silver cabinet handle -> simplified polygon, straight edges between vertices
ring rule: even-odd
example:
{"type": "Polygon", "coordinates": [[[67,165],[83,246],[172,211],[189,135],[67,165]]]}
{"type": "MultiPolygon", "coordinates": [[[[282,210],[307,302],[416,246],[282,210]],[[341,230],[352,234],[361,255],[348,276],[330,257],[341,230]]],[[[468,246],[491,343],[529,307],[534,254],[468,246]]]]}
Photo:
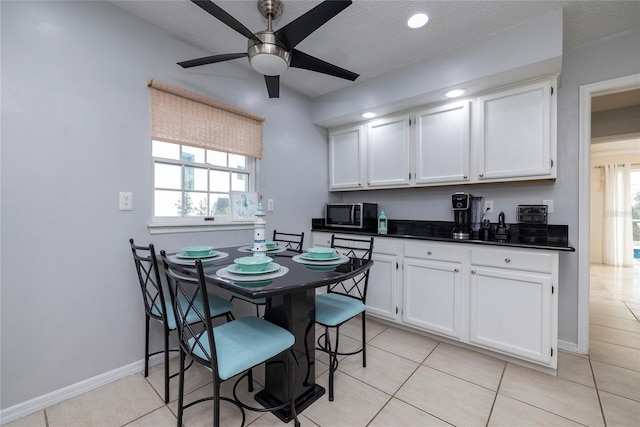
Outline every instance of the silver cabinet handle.
{"type": "Polygon", "coordinates": [[[476,272],[477,271],[473,270],[472,269],[471,274],[476,274],[476,272]]]}
{"type": "Polygon", "coordinates": [[[510,263],[511,261],[511,259],[509,258],[505,258],[505,263],[510,263]]]}
{"type": "Polygon", "coordinates": [[[467,179],[468,177],[469,176],[465,175],[464,174],[463,179],[467,179]]]}
{"type": "Polygon", "coordinates": [[[454,268],[454,272],[457,272],[455,273],[459,272],[459,270],[457,267],[455,270],[454,268]]]}
{"type": "Polygon", "coordinates": [[[428,255],[432,255],[432,251],[428,251],[427,253],[428,255]]]}
{"type": "Polygon", "coordinates": [[[483,174],[479,174],[479,177],[482,178],[483,176],[483,174]]]}

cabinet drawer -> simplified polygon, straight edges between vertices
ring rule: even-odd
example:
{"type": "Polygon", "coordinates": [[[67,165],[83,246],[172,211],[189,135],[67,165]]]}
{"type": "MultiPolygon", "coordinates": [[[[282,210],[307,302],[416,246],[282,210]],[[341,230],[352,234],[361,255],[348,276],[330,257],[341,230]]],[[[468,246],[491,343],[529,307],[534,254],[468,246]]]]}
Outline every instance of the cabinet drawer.
{"type": "Polygon", "coordinates": [[[447,246],[430,243],[419,244],[415,243],[406,243],[404,255],[406,257],[441,261],[458,262],[462,262],[464,257],[465,249],[460,245],[456,246],[452,245],[447,246]]]}
{"type": "Polygon", "coordinates": [[[498,251],[484,249],[480,250],[471,250],[471,264],[474,265],[532,271],[548,273],[552,273],[552,255],[537,252],[510,250],[512,251],[498,251]]]}
{"type": "Polygon", "coordinates": [[[374,237],[374,254],[382,254],[397,255],[398,251],[398,246],[396,241],[391,239],[386,238],[374,237]]]}

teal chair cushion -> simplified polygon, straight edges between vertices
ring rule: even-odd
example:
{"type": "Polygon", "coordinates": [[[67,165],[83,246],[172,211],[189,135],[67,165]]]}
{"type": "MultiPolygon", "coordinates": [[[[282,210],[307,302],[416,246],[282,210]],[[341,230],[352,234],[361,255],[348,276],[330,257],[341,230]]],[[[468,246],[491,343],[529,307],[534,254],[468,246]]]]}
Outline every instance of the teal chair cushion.
{"type": "MultiPolygon", "coordinates": [[[[213,331],[216,348],[218,367],[218,374],[221,380],[226,380],[257,365],[290,348],[295,342],[294,336],[288,331],[276,325],[257,317],[245,317],[215,327],[213,331]]],[[[207,334],[206,332],[198,338],[205,350],[197,344],[193,350],[193,354],[206,360],[210,359],[207,334]]],[[[189,339],[189,345],[193,348],[195,338],[189,339]]]]}
{"type": "Polygon", "coordinates": [[[231,291],[231,295],[236,298],[246,301],[253,304],[262,305],[266,304],[266,298],[258,298],[254,299],[232,292],[231,291]]]}
{"type": "MultiPolygon", "coordinates": [[[[209,305],[210,307],[211,316],[215,317],[231,311],[233,306],[229,301],[212,294],[208,294],[209,305]]],[[[167,316],[167,323],[169,330],[175,330],[177,326],[176,323],[172,306],[170,301],[165,301],[167,316]]],[[[200,322],[201,320],[195,311],[191,310],[187,315],[187,320],[189,324],[200,322]]],[[[200,311],[202,311],[202,300],[199,294],[194,302],[194,306],[200,311]]],[[[180,306],[186,311],[188,307],[188,303],[185,298],[181,297],[179,301],[180,306]]],[[[158,311],[157,307],[154,307],[152,311],[154,313],[158,311]]]]}
{"type": "Polygon", "coordinates": [[[342,323],[359,314],[366,310],[366,306],[360,301],[343,295],[332,293],[317,295],[315,299],[315,321],[320,324],[332,327],[342,323]]]}

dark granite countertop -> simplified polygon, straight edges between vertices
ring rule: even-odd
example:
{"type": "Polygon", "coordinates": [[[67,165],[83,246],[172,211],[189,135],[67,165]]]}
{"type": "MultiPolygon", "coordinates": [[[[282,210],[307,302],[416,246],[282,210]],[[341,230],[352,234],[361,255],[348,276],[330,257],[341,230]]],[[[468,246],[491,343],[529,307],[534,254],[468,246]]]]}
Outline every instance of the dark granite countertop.
{"type": "MultiPolygon", "coordinates": [[[[465,239],[465,240],[452,238],[452,230],[455,222],[440,221],[388,220],[388,231],[386,235],[378,233],[372,230],[358,230],[335,227],[325,227],[323,218],[314,218],[312,222],[312,231],[318,231],[348,234],[371,235],[381,237],[436,241],[493,246],[551,250],[574,252],[575,250],[568,242],[568,225],[547,225],[531,227],[520,224],[507,224],[509,231],[509,237],[507,241],[500,242],[492,240],[482,240],[478,238],[465,239]]],[[[496,224],[491,223],[491,229],[495,230],[496,224]]]]}

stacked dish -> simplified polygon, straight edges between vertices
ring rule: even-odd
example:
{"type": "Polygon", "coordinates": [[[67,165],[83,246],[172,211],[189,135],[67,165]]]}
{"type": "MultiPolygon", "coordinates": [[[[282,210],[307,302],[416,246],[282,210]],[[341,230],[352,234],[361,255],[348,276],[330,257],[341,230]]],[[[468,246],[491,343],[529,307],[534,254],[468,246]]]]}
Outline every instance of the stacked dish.
{"type": "Polygon", "coordinates": [[[292,260],[303,264],[321,266],[338,265],[346,262],[350,259],[347,256],[339,254],[334,248],[322,247],[312,247],[307,249],[304,253],[294,256],[292,260]]]}
{"type": "Polygon", "coordinates": [[[182,248],[182,252],[176,254],[176,258],[192,259],[196,259],[209,258],[217,256],[221,253],[214,250],[213,246],[190,246],[182,248]]]}
{"type": "Polygon", "coordinates": [[[243,257],[234,259],[234,264],[228,266],[227,269],[230,273],[244,275],[255,275],[272,273],[278,271],[280,268],[280,264],[274,263],[272,258],[268,257],[246,256],[248,257],[243,257]]]}

